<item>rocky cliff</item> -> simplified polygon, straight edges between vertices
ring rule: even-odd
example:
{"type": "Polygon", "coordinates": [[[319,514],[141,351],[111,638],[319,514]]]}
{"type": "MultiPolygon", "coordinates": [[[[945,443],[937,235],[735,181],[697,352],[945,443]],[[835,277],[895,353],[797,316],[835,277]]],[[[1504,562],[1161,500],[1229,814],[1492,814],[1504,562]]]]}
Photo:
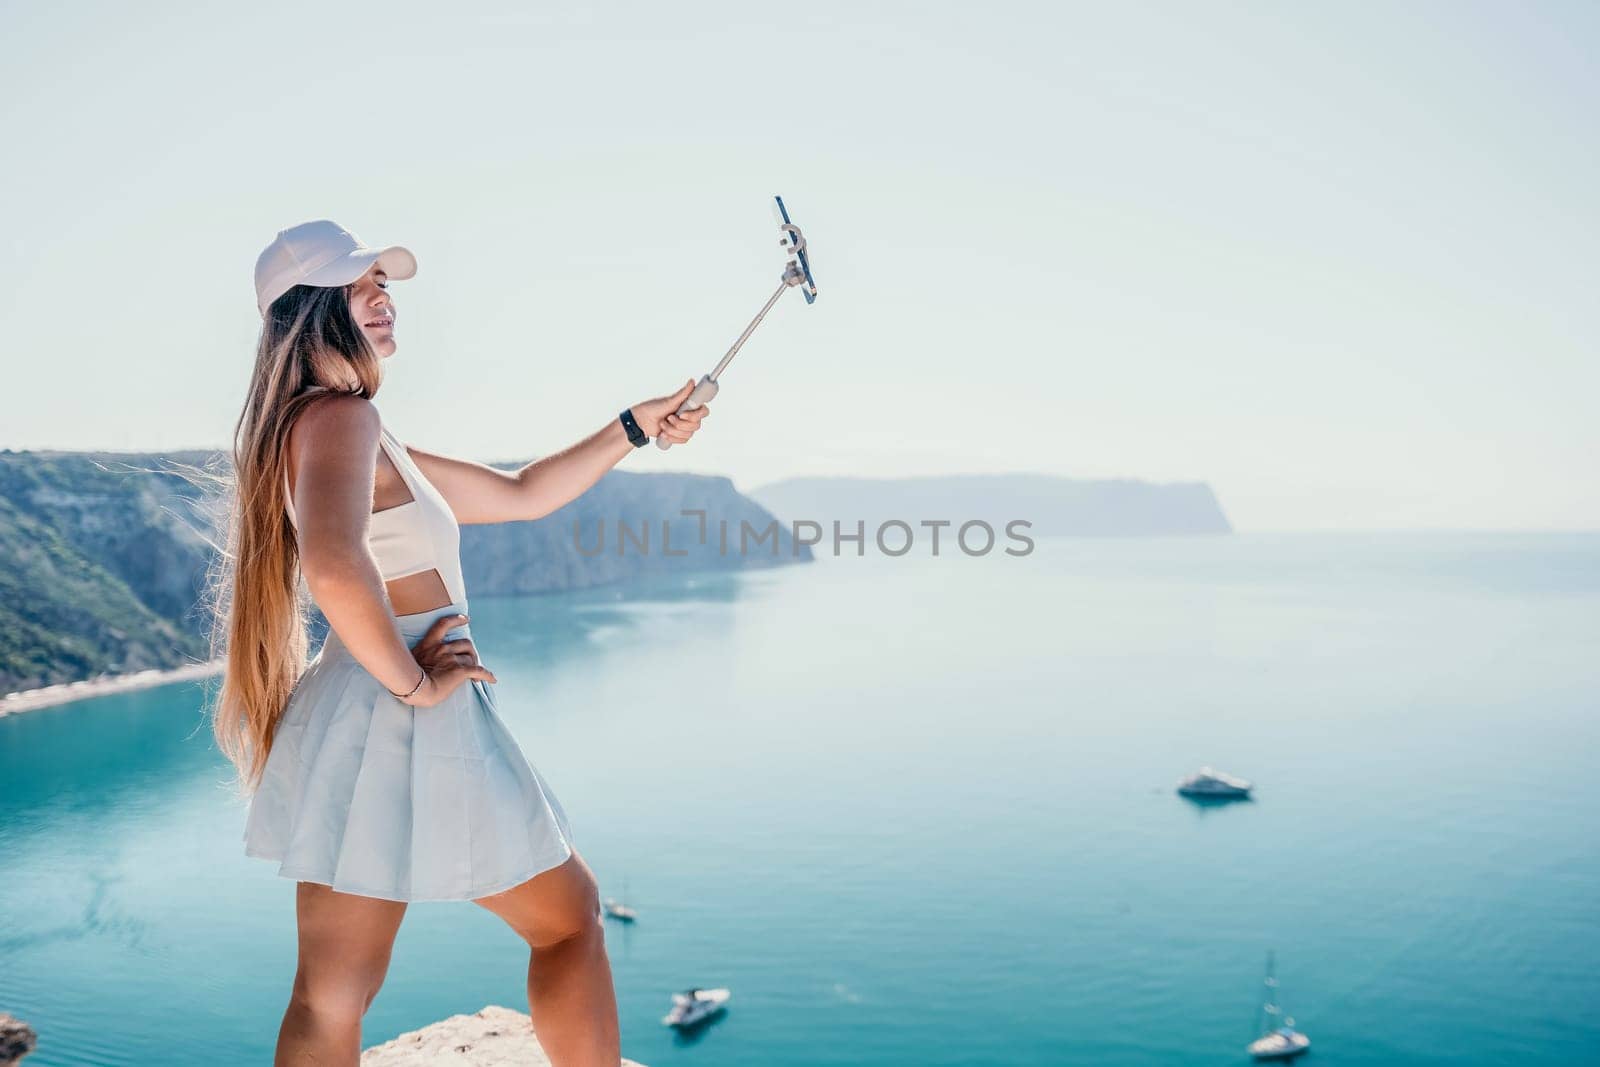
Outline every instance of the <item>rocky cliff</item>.
{"type": "MultiPolygon", "coordinates": [[[[226,455],[218,452],[128,453],[0,450],[0,693],[194,662],[208,656],[201,599],[207,567],[223,535],[216,529],[219,502],[172,469],[169,460],[228,474],[226,455]]],[[[793,546],[772,515],[737,491],[728,477],[613,471],[577,500],[542,520],[462,527],[462,565],[471,597],[526,594],[623,581],[640,574],[675,569],[764,567],[810,560],[810,548],[793,546]],[[739,550],[740,526],[776,532],[777,538],[739,550]],[[718,532],[729,529],[726,547],[718,532]]]]}

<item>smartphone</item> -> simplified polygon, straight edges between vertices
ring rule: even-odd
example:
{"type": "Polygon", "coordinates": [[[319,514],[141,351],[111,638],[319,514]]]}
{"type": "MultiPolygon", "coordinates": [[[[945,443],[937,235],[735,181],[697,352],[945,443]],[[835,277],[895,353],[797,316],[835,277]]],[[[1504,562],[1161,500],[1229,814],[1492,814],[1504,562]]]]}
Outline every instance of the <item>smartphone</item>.
{"type": "MultiPolygon", "coordinates": [[[[804,275],[805,281],[801,288],[808,304],[814,303],[816,297],[817,289],[809,265],[807,254],[804,249],[800,249],[797,255],[798,261],[804,275]]],[[[783,224],[793,224],[783,203],[781,196],[775,196],[777,214],[783,224]]],[[[790,246],[794,248],[798,244],[793,233],[785,231],[790,246]]]]}

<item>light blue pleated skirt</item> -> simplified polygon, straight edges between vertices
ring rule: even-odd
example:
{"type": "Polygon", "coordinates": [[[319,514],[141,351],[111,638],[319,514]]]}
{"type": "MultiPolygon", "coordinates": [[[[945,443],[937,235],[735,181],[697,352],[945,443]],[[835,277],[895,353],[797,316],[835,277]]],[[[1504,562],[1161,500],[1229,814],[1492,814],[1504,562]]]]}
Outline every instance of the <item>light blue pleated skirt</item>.
{"type": "MultiPolygon", "coordinates": [[[[251,798],[243,840],[246,855],[278,862],[280,876],[329,885],[342,892],[400,901],[469,900],[508,889],[567,860],[574,849],[573,833],[561,804],[498,715],[493,684],[470,679],[433,708],[412,707],[399,700],[355,660],[332,630],[295,686],[269,754],[261,784],[251,798]]],[[[397,618],[408,647],[415,644],[439,616],[466,613],[462,603],[397,618]]],[[[468,624],[446,630],[444,641],[471,635],[468,624]]]]}

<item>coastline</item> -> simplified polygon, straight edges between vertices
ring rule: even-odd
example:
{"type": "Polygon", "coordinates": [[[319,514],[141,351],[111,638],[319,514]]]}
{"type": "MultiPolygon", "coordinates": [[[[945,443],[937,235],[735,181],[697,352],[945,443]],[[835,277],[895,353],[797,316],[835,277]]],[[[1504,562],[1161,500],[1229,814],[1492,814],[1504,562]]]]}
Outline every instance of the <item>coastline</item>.
{"type": "Polygon", "coordinates": [[[225,660],[218,659],[167,669],[153,668],[127,674],[109,675],[16,692],[0,697],[0,717],[73,702],[106,694],[130,691],[219,674],[224,670],[225,660]]]}

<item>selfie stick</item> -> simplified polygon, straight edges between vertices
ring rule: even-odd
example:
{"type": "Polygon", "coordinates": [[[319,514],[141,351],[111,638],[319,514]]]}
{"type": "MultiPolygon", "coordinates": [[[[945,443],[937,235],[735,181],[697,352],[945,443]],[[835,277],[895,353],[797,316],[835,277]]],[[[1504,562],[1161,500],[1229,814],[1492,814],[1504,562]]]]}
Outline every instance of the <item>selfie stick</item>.
{"type": "MultiPolygon", "coordinates": [[[[789,287],[801,285],[808,305],[814,302],[817,290],[809,267],[805,240],[799,228],[792,223],[780,197],[775,197],[775,211],[780,221],[780,230],[785,234],[779,241],[791,255],[778,288],[711,372],[703,376],[690,395],[677,410],[679,415],[706,404],[718,394],[718,378],[768,312],[789,287]]],[[[656,436],[656,446],[663,451],[669,449],[673,442],[664,436],[656,436]]]]}

